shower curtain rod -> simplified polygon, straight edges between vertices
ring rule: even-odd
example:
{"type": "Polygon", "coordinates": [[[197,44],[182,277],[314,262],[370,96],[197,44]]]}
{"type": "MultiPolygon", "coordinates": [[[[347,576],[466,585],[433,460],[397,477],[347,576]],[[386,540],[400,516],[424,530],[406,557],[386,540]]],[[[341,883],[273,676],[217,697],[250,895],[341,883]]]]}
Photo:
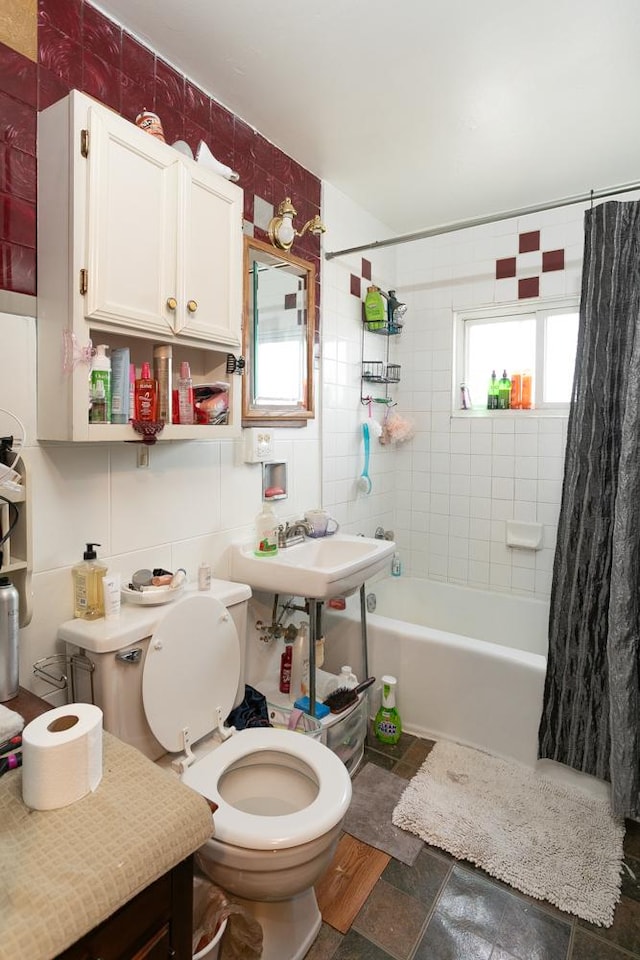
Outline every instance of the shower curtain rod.
{"type": "Polygon", "coordinates": [[[462,221],[458,221],[412,233],[339,250],[325,253],[325,259],[330,260],[336,257],[352,253],[400,244],[432,237],[463,229],[492,223],[511,218],[523,216],[577,203],[588,202],[635,190],[640,190],[640,181],[634,182],[590,192],[586,194],[567,197],[545,203],[462,221]]]}

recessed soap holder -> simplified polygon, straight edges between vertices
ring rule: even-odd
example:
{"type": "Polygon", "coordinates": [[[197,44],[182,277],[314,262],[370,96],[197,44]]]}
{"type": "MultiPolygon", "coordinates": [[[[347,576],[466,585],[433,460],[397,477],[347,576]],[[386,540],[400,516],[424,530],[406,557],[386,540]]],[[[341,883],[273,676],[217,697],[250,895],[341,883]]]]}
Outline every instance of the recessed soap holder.
{"type": "Polygon", "coordinates": [[[506,522],[506,544],[508,547],[536,551],[542,549],[543,533],[543,526],[539,523],[511,520],[506,522]]]}
{"type": "Polygon", "coordinates": [[[262,463],[262,492],[263,500],[267,501],[287,499],[288,495],[287,464],[285,461],[273,461],[262,463]]]}

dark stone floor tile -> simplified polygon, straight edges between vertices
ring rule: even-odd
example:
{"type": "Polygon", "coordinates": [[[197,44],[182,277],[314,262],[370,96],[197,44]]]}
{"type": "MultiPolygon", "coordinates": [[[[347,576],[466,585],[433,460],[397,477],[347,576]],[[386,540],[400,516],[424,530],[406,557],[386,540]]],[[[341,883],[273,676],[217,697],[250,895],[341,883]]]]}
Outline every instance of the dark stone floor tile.
{"type": "Polygon", "coordinates": [[[372,720],[370,721],[367,734],[366,745],[377,752],[392,757],[396,760],[403,758],[405,754],[417,738],[410,734],[402,733],[399,740],[396,744],[386,744],[379,741],[375,735],[374,729],[372,720]]]}
{"type": "Polygon", "coordinates": [[[627,819],[625,822],[624,854],[632,857],[640,858],[640,822],[627,819]]]}
{"type": "Polygon", "coordinates": [[[435,745],[435,741],[421,738],[416,738],[406,751],[402,758],[404,762],[417,764],[420,767],[435,745]]]}
{"type": "Polygon", "coordinates": [[[352,924],[352,928],[401,960],[408,960],[423,930],[429,909],[424,904],[393,886],[380,879],[352,924]]]}
{"type": "MultiPolygon", "coordinates": [[[[360,773],[366,763],[370,763],[387,770],[391,770],[396,762],[393,757],[386,756],[380,753],[373,751],[368,748],[365,748],[364,757],[364,762],[359,772],[360,773]]],[[[358,773],[354,779],[357,779],[358,773]]]]}
{"type": "Polygon", "coordinates": [[[600,939],[587,933],[588,932],[576,928],[572,950],[570,954],[570,960],[626,960],[630,960],[630,955],[614,946],[606,943],[600,939]]]}
{"type": "Polygon", "coordinates": [[[622,878],[621,889],[621,895],[640,902],[640,860],[626,855],[625,860],[626,867],[623,867],[621,878],[622,878]]]}
{"type": "Polygon", "coordinates": [[[382,875],[381,879],[407,894],[419,900],[429,908],[433,904],[450,872],[451,864],[443,859],[435,856],[424,848],[419,854],[412,867],[393,859],[385,869],[382,875]]]}
{"type": "Polygon", "coordinates": [[[522,898],[512,895],[507,903],[496,938],[496,945],[518,960],[566,960],[570,941],[571,923],[550,914],[534,906],[522,898]]]}
{"type": "Polygon", "coordinates": [[[491,956],[496,935],[506,908],[510,895],[482,877],[465,870],[456,865],[440,896],[413,960],[488,960],[491,956]]]}
{"type": "Polygon", "coordinates": [[[608,928],[600,927],[578,920],[581,927],[590,932],[596,937],[617,945],[633,954],[640,954],[640,902],[623,896],[616,907],[613,925],[608,928]]]}
{"type": "Polygon", "coordinates": [[[414,777],[418,771],[419,767],[412,763],[407,763],[403,760],[394,762],[391,769],[393,773],[409,782],[414,777]]]}
{"type": "Polygon", "coordinates": [[[381,948],[377,946],[352,929],[343,939],[336,952],[333,956],[331,960],[390,960],[390,955],[381,948]]]}
{"type": "Polygon", "coordinates": [[[305,960],[333,960],[337,949],[343,939],[343,935],[332,927],[324,922],[321,927],[317,938],[310,950],[305,955],[305,960]]]}

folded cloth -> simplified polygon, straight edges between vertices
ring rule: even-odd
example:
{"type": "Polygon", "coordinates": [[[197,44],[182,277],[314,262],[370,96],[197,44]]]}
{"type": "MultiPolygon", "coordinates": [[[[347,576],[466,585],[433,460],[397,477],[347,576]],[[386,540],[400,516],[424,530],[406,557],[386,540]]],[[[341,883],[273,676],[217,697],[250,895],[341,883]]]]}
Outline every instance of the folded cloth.
{"type": "Polygon", "coordinates": [[[24,719],[20,714],[7,708],[0,704],[0,741],[3,741],[21,732],[25,724],[24,719]]]}

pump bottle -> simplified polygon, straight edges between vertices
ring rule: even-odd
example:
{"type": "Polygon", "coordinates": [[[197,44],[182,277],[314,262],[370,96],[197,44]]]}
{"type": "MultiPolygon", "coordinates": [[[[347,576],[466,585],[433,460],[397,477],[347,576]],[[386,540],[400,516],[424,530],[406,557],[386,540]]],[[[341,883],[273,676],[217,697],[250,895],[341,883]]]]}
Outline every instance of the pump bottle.
{"type": "Polygon", "coordinates": [[[91,543],[86,543],[87,548],[83,555],[83,561],[74,566],[72,570],[74,593],[74,616],[81,619],[93,620],[104,616],[104,603],[102,579],[107,573],[107,565],[97,559],[97,554],[94,548],[101,544],[91,543]]]}
{"type": "Polygon", "coordinates": [[[106,354],[108,347],[103,344],[97,346],[95,355],[92,360],[90,376],[90,391],[91,405],[89,418],[91,422],[111,423],[111,360],[106,354]]]}
{"type": "Polygon", "coordinates": [[[135,380],[135,419],[140,421],[153,422],[157,421],[158,417],[158,390],[157,381],[151,377],[150,363],[144,362],[142,365],[140,378],[135,380]]]}
{"type": "Polygon", "coordinates": [[[254,554],[260,557],[272,557],[277,555],[278,551],[277,526],[277,519],[271,505],[265,503],[261,512],[257,517],[255,522],[256,530],[256,536],[254,554]]]}

